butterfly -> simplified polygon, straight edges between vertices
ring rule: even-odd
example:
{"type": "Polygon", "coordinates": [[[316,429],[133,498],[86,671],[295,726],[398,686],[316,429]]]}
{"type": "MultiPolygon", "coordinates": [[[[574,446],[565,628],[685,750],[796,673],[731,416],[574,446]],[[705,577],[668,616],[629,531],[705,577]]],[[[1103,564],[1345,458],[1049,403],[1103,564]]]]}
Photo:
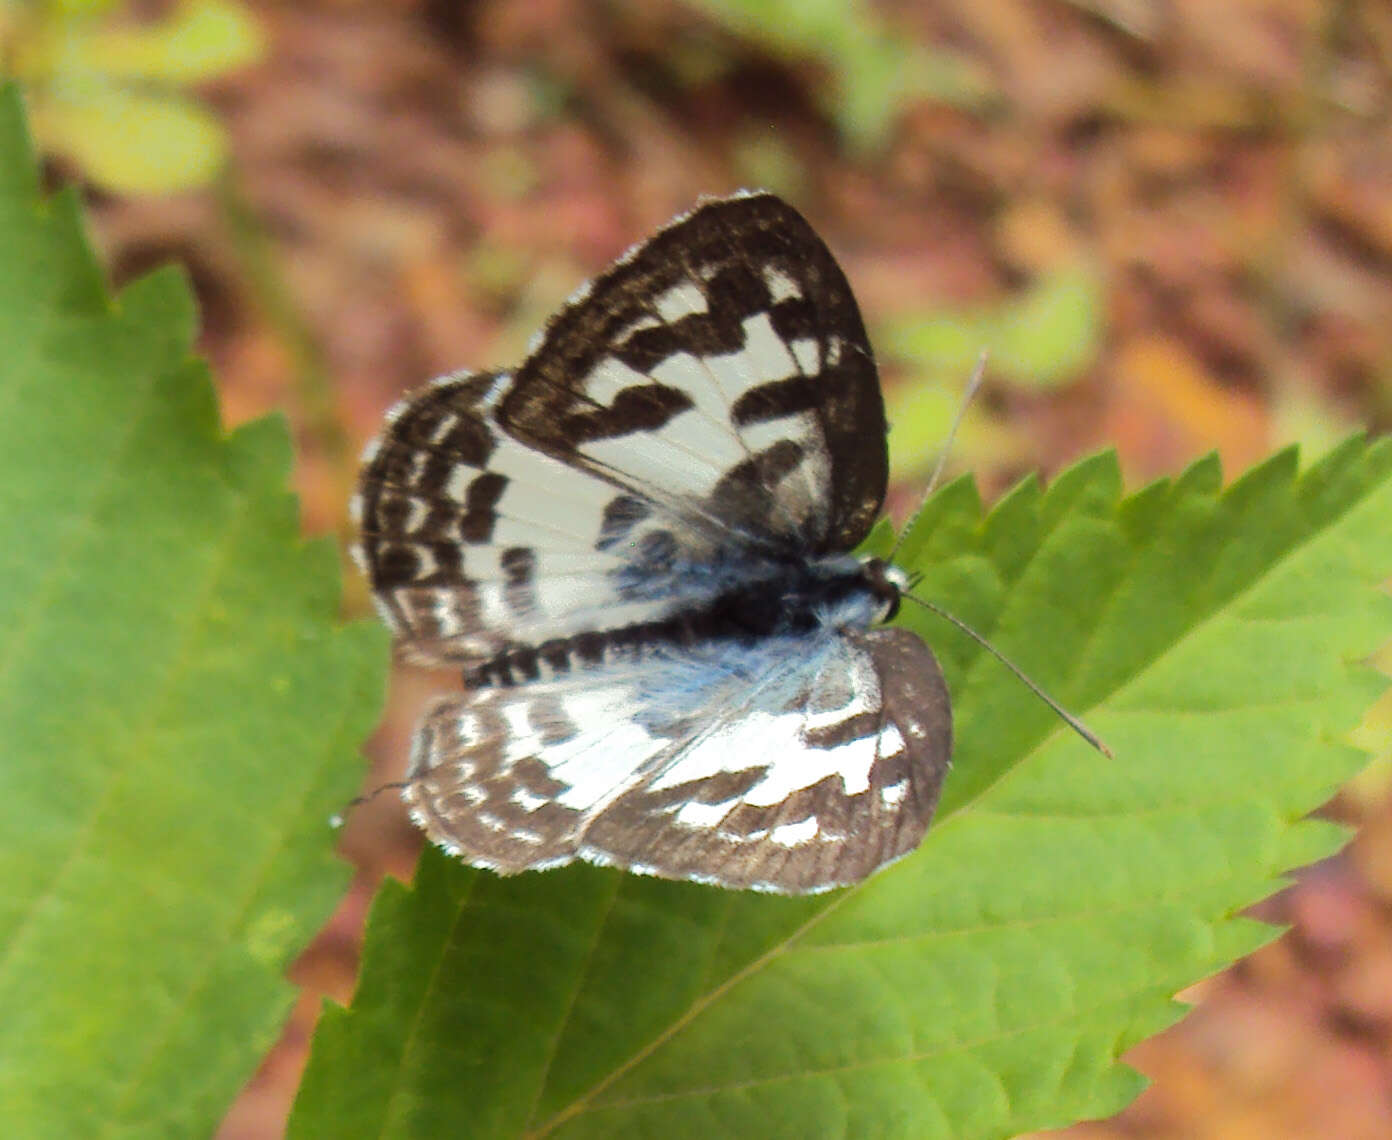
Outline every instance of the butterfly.
{"type": "Polygon", "coordinates": [[[545,327],[516,371],[447,374],[398,403],[365,455],[354,511],[361,533],[355,554],[406,657],[461,671],[462,691],[435,700],[417,727],[402,797],[430,839],[473,865],[508,874],[584,860],[646,874],[743,889],[805,894],[856,883],[917,847],[929,825],[952,752],[952,719],[947,689],[934,655],[914,633],[887,625],[908,582],[901,568],[853,554],[881,512],[887,484],[886,418],[875,362],[851,287],[827,246],[794,208],[765,192],[701,201],[580,289],[545,327]]]}

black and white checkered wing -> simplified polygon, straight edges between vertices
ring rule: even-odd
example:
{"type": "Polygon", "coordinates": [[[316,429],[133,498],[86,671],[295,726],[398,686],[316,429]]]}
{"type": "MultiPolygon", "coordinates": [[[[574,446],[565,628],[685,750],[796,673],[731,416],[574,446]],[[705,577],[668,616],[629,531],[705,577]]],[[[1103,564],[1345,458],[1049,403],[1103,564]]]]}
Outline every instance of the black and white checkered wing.
{"type": "Polygon", "coordinates": [[[362,536],[358,552],[381,610],[408,652],[432,661],[479,662],[516,643],[539,644],[587,630],[651,621],[714,596],[769,561],[849,550],[865,536],[881,505],[887,477],[883,401],[856,301],[830,252],[796,211],[771,195],[751,194],[705,203],[631,251],[558,312],[516,374],[445,377],[398,406],[366,460],[356,505],[362,536]]]}
{"type": "Polygon", "coordinates": [[[646,494],[659,506],[757,546],[776,547],[806,556],[852,549],[865,535],[880,510],[886,487],[885,417],[878,379],[854,295],[829,250],[798,212],[771,194],[752,194],[706,203],[636,247],[554,318],[499,406],[499,419],[512,436],[567,463],[646,494]]]}
{"type": "Polygon", "coordinates": [[[539,645],[589,629],[609,628],[650,619],[667,599],[653,599],[659,580],[646,595],[626,586],[655,553],[650,545],[634,545],[648,534],[653,512],[648,501],[517,441],[503,430],[496,419],[496,403],[515,381],[508,373],[444,376],[392,409],[384,436],[368,450],[355,506],[361,536],[355,552],[370,580],[377,606],[408,656],[429,663],[478,664],[517,644],[539,645]]]}
{"type": "Polygon", "coordinates": [[[952,746],[947,694],[935,660],[919,638],[904,630],[882,628],[749,646],[733,657],[726,651],[676,656],[658,668],[606,671],[605,675],[482,691],[471,700],[444,699],[429,713],[419,735],[405,798],[430,838],[479,865],[505,873],[556,866],[578,858],[648,874],[786,893],[806,893],[854,883],[917,847],[931,817],[952,746]]]}

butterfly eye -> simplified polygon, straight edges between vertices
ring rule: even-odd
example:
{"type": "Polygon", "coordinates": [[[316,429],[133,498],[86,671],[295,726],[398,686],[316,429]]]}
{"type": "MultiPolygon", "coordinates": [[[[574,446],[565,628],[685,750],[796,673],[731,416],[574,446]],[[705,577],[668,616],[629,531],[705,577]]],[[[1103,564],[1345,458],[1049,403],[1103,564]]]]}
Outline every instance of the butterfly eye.
{"type": "Polygon", "coordinates": [[[880,622],[890,622],[899,612],[904,584],[904,575],[880,558],[869,558],[861,566],[868,589],[882,608],[876,620],[880,622]]]}

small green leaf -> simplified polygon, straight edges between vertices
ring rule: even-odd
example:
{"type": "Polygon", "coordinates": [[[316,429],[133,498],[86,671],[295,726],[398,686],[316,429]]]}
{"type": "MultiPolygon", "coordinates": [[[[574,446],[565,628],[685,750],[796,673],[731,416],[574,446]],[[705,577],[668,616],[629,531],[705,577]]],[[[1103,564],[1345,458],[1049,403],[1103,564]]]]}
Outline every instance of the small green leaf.
{"type": "Polygon", "coordinates": [[[171,95],[151,95],[100,85],[83,96],[38,95],[33,102],[35,133],[45,150],[70,158],[97,184],[119,193],[168,193],[204,185],[216,175],[226,158],[226,135],[217,119],[194,102],[171,95]]]}
{"type": "Polygon", "coordinates": [[[258,61],[264,50],[264,38],[259,25],[245,6],[225,0],[195,0],[179,5],[169,20],[143,26],[102,28],[85,32],[74,42],[72,64],[107,77],[139,82],[151,81],[173,85],[196,83],[258,61]]]}
{"type": "MultiPolygon", "coordinates": [[[[962,373],[935,383],[919,382],[898,385],[887,394],[887,412],[891,428],[888,440],[892,473],[896,480],[908,480],[930,471],[938,460],[961,405],[968,374],[962,373]]],[[[977,407],[967,407],[948,456],[954,468],[970,467],[977,458],[988,456],[997,464],[1007,463],[1022,451],[1019,441],[1009,428],[991,421],[977,407]]]]}
{"type": "Polygon", "coordinates": [[[212,180],[224,163],[228,140],[218,120],[194,100],[178,94],[177,87],[219,75],[258,59],[264,47],[260,27],[245,8],[228,0],[190,0],[165,21],[136,26],[100,19],[108,4],[50,4],[37,7],[15,26],[8,54],[14,75],[24,83],[35,136],[46,153],[61,155],[80,167],[92,181],[116,193],[168,193],[200,186],[212,180]]]}
{"type": "MultiPolygon", "coordinates": [[[[109,11],[115,8],[123,0],[41,0],[41,2],[55,14],[62,16],[73,16],[86,17],[109,11]]],[[[21,3],[29,0],[20,0],[21,3]]]]}
{"type": "Polygon", "coordinates": [[[991,309],[908,317],[884,323],[877,339],[885,356],[899,359],[930,378],[968,375],[982,350],[989,352],[988,372],[1021,385],[1052,387],[1072,380],[1094,360],[1101,343],[1102,285],[1096,271],[1084,265],[1064,266],[1040,278],[1027,291],[991,309]]]}
{"type": "Polygon", "coordinates": [[[205,366],[191,355],[194,313],[187,284],[175,270],[158,271],[110,298],[88,247],[73,195],[41,200],[16,90],[0,90],[0,344],[0,635],[0,883],[0,1135],[31,1138],[208,1136],[277,1033],[296,995],[282,972],[340,899],[349,871],[333,857],[328,818],[352,793],[360,773],[356,746],[378,715],[386,639],[374,625],[338,626],[338,558],[331,543],[301,541],[296,500],[284,488],[292,454],[284,422],[273,418],[224,434],[205,366]]]}
{"type": "Polygon", "coordinates": [[[823,101],[853,145],[868,149],[881,145],[899,109],[914,99],[930,99],[959,107],[983,104],[993,92],[986,76],[963,57],[940,51],[931,51],[889,31],[870,6],[859,0],[697,0],[699,6],[731,29],[781,55],[808,55],[826,59],[836,76],[823,101]]]}
{"type": "Polygon", "coordinates": [[[929,101],[950,106],[973,107],[986,103],[992,90],[982,74],[965,59],[942,50],[931,50],[891,35],[872,24],[847,24],[820,46],[820,53],[831,59],[839,80],[822,99],[853,146],[865,152],[882,146],[900,110],[916,101],[929,101]]]}
{"type": "Polygon", "coordinates": [[[1104,301],[1102,283],[1096,270],[1079,265],[1064,267],[1047,274],[1013,304],[1003,308],[995,334],[993,363],[1014,382],[1047,387],[1069,382],[1095,360],[1101,341],[1101,326],[1104,301]]]}

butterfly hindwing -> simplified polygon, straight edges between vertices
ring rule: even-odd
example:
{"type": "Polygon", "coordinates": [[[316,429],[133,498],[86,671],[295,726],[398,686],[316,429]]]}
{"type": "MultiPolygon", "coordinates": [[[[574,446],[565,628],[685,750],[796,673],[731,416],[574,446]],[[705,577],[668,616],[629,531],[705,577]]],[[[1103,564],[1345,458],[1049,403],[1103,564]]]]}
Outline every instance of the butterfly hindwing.
{"type": "Polygon", "coordinates": [[[678,744],[650,776],[613,801],[585,830],[580,850],[583,858],[652,874],[783,893],[808,893],[852,884],[917,847],[931,818],[952,749],[946,689],[933,656],[916,636],[902,629],[823,635],[823,644],[800,647],[805,669],[789,671],[786,656],[770,664],[772,695],[746,705],[738,716],[701,718],[708,727],[678,744]]]}
{"type": "Polygon", "coordinates": [[[472,862],[506,873],[584,859],[640,872],[746,888],[803,893],[852,883],[917,846],[932,814],[952,745],[946,694],[936,662],[916,635],[900,630],[819,634],[752,646],[717,663],[701,652],[567,682],[494,689],[436,705],[418,738],[407,795],[417,820],[436,841],[468,854],[472,862]]]}

